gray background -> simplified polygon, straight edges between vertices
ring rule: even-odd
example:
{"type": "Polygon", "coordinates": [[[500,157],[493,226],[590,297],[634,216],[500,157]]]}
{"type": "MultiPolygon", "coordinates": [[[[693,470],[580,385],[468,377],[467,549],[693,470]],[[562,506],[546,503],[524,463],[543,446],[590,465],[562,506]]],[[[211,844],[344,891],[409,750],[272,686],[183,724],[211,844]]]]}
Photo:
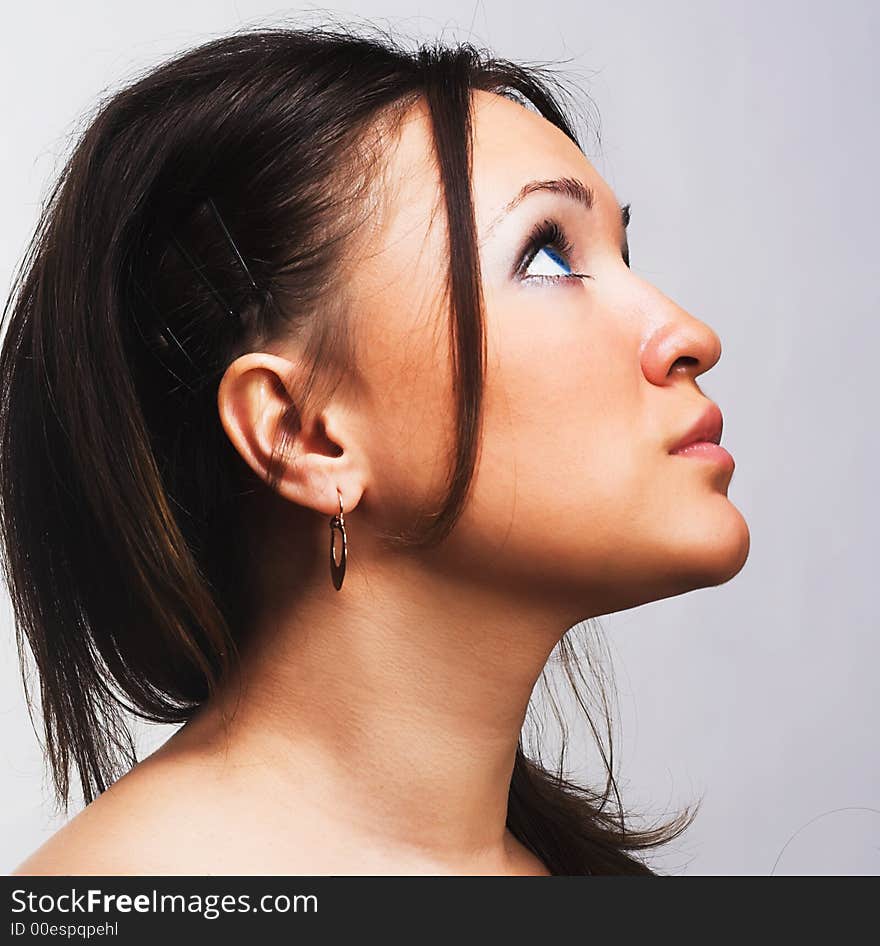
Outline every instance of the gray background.
{"type": "MultiPolygon", "coordinates": [[[[704,797],[696,824],[655,863],[681,874],[879,873],[880,860],[880,770],[875,738],[878,617],[874,594],[878,523],[875,359],[880,349],[876,223],[878,218],[877,45],[880,6],[867,2],[567,2],[551,5],[467,0],[379,2],[332,6],[344,20],[351,10],[415,39],[471,39],[515,60],[567,60],[601,115],[601,152],[594,140],[589,156],[623,202],[632,202],[630,237],[633,268],[719,332],[725,354],[700,384],[725,412],[725,440],[738,462],[729,495],[751,524],[752,548],[746,567],[731,583],[602,618],[614,654],[619,693],[621,783],[624,799],[652,815],[704,797]]],[[[80,120],[102,90],[179,49],[244,25],[274,25],[291,12],[316,9],[247,2],[79,3],[16,5],[6,18],[0,67],[3,111],[0,273],[7,288],[49,184],[80,120]]],[[[0,598],[0,869],[9,871],[55,829],[40,749],[27,716],[14,651],[8,600],[0,598]]],[[[168,736],[171,729],[142,730],[145,751],[168,736]]]]}

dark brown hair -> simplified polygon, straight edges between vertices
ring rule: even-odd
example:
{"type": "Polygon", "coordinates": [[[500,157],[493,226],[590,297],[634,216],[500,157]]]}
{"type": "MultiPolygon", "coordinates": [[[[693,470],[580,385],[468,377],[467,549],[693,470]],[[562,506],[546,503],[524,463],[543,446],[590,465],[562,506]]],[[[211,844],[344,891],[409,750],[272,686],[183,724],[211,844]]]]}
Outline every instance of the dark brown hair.
{"type": "MultiPolygon", "coordinates": [[[[346,325],[345,273],[336,264],[369,207],[369,188],[381,170],[382,138],[413,103],[422,100],[430,110],[450,243],[447,279],[458,444],[443,505],[393,540],[404,545],[435,545],[450,533],[466,502],[478,453],[485,354],[480,271],[471,190],[471,90],[482,89],[514,98],[578,141],[561,103],[568,93],[545,67],[516,65],[470,46],[422,45],[412,53],[391,39],[345,29],[314,27],[248,30],[205,43],[144,74],[99,104],[51,192],[4,309],[6,332],[0,353],[0,509],[5,576],[13,604],[24,685],[26,637],[38,669],[46,749],[57,799],[68,809],[70,767],[76,768],[86,804],[138,760],[125,712],[163,723],[184,723],[238,666],[249,606],[241,541],[244,497],[273,488],[277,475],[260,482],[224,435],[216,404],[217,385],[230,361],[274,338],[297,336],[314,370],[285,420],[273,458],[285,463],[285,439],[356,360],[346,325]],[[240,259],[220,229],[215,210],[234,237],[240,259]]],[[[652,873],[635,853],[677,837],[693,816],[643,831],[628,828],[612,770],[610,717],[601,691],[609,747],[600,749],[606,776],[603,792],[594,792],[565,778],[561,760],[555,773],[527,754],[520,739],[509,795],[508,827],[555,874],[652,873]]],[[[572,683],[583,662],[573,655],[569,631],[558,652],[572,683]]],[[[578,697],[600,747],[603,736],[583,698],[578,697]]]]}

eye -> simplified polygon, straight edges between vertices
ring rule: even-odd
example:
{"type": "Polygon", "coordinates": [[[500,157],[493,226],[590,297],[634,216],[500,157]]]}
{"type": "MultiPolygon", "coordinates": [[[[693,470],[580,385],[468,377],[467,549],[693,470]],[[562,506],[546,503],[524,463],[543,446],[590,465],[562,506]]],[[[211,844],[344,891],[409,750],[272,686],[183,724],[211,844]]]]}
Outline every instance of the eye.
{"type": "Polygon", "coordinates": [[[573,248],[559,224],[551,220],[546,220],[536,226],[530,234],[520,264],[517,268],[516,275],[521,281],[556,282],[563,280],[578,278],[594,278],[585,274],[573,272],[569,262],[572,256],[573,248]]]}
{"type": "Polygon", "coordinates": [[[543,277],[550,276],[566,276],[571,275],[571,268],[565,261],[551,246],[547,245],[539,249],[527,267],[531,272],[529,277],[538,275],[543,277]],[[559,273],[557,268],[561,268],[563,272],[559,273]]]}

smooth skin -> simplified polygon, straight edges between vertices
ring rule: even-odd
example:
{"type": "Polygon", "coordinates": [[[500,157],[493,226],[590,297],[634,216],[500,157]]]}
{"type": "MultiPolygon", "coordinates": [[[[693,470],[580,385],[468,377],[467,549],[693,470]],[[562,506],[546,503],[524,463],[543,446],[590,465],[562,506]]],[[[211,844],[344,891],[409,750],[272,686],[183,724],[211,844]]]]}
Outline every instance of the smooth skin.
{"type": "MultiPolygon", "coordinates": [[[[448,240],[427,110],[413,107],[388,153],[377,210],[345,267],[358,354],[357,371],[296,438],[297,463],[289,465],[259,522],[252,579],[258,590],[241,694],[224,692],[64,827],[17,869],[16,873],[371,874],[541,874],[549,871],[505,829],[509,780],[528,701],[550,652],[568,628],[588,618],[728,581],[742,568],[749,550],[749,527],[727,496],[731,469],[668,452],[709,404],[695,380],[717,362],[722,347],[715,333],[626,266],[620,204],[576,145],[539,115],[499,95],[474,93],[474,190],[485,302],[488,355],[482,449],[469,504],[449,539],[434,551],[389,552],[376,538],[378,531],[406,525],[424,501],[441,498],[454,439],[448,318],[441,296],[448,240]],[[570,270],[593,278],[535,279],[567,270],[541,251],[518,280],[514,274],[529,231],[547,217],[560,223],[573,247],[570,270]],[[337,487],[344,501],[350,555],[343,590],[335,591],[329,576],[329,517],[338,512],[337,487]],[[559,193],[535,191],[502,218],[500,214],[525,183],[560,178],[576,178],[594,191],[592,210],[559,193]]],[[[224,429],[248,464],[265,477],[276,425],[293,393],[288,374],[305,370],[292,341],[280,341],[268,350],[245,354],[228,367],[217,394],[224,429]]]]}

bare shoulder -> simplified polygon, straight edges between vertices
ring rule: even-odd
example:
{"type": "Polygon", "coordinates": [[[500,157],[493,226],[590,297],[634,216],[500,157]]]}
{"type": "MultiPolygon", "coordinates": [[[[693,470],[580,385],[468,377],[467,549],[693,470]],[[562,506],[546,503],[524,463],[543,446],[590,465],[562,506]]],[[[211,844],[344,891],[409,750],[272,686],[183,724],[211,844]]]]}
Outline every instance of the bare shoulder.
{"type": "Polygon", "coordinates": [[[114,834],[106,818],[91,815],[86,819],[83,811],[55,833],[12,871],[12,875],[46,876],[51,875],[129,875],[140,873],[154,873],[145,861],[132,857],[132,846],[125,840],[115,843],[112,839],[114,834]]]}
{"type": "Polygon", "coordinates": [[[12,875],[125,875],[154,873],[157,865],[150,834],[155,838],[155,823],[154,806],[138,798],[140,786],[122,779],[109,788],[51,836],[13,871],[12,875]]]}
{"type": "Polygon", "coordinates": [[[200,809],[206,816],[210,806],[204,796],[204,787],[194,792],[191,779],[180,769],[165,764],[150,764],[145,760],[107,789],[56,832],[12,871],[12,875],[149,875],[186,872],[197,867],[188,841],[197,842],[205,832],[205,819],[199,816],[200,809]]]}
{"type": "Polygon", "coordinates": [[[138,764],[74,817],[13,870],[12,875],[186,875],[301,874],[324,871],[324,859],[328,853],[327,836],[289,799],[282,807],[254,803],[254,785],[235,776],[234,770],[203,764],[198,757],[159,753],[138,764]]]}

